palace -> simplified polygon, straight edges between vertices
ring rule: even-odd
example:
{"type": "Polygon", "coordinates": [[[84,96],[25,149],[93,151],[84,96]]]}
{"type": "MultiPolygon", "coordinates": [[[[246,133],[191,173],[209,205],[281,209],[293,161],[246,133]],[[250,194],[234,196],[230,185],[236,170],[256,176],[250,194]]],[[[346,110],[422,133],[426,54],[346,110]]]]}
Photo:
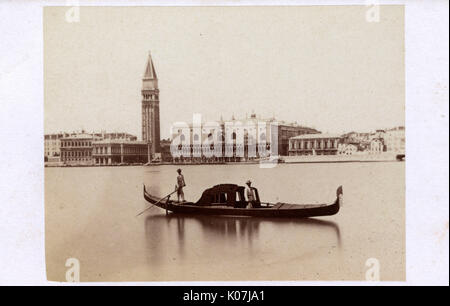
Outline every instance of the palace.
{"type": "Polygon", "coordinates": [[[320,132],[312,128],[302,126],[295,123],[278,122],[275,118],[258,118],[255,113],[250,116],[243,119],[235,119],[234,115],[229,122],[222,119],[218,122],[214,122],[198,125],[200,126],[188,125],[181,125],[173,127],[171,152],[174,162],[202,163],[221,162],[237,162],[248,161],[271,156],[283,156],[288,155],[289,147],[289,139],[294,136],[306,134],[316,134],[320,132]]]}
{"type": "Polygon", "coordinates": [[[306,155],[336,155],[338,151],[338,146],[341,138],[342,137],[338,135],[324,134],[316,134],[312,135],[302,135],[290,138],[289,143],[289,156],[306,155]]]}
{"type": "Polygon", "coordinates": [[[60,139],[61,145],[61,163],[68,165],[93,165],[92,154],[92,144],[94,140],[100,140],[91,134],[79,133],[80,134],[71,135],[60,139]]]}

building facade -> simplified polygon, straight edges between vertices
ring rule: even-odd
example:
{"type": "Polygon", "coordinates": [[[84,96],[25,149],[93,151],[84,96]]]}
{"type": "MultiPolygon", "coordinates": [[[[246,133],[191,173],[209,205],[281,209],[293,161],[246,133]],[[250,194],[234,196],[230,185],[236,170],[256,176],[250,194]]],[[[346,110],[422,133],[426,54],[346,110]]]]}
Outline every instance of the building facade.
{"type": "Polygon", "coordinates": [[[305,135],[316,135],[320,134],[320,131],[309,127],[301,126],[295,123],[289,124],[282,122],[278,124],[278,135],[279,146],[278,151],[280,156],[288,156],[290,151],[290,138],[305,135]]]}
{"type": "Polygon", "coordinates": [[[161,157],[161,161],[166,162],[172,162],[172,157],[170,149],[171,144],[171,140],[169,139],[162,139],[160,143],[161,157]]]}
{"type": "Polygon", "coordinates": [[[136,136],[131,134],[120,132],[108,133],[104,132],[96,133],[86,133],[83,131],[80,133],[65,133],[63,137],[59,139],[60,143],[60,160],[63,165],[79,166],[116,164],[123,163],[143,163],[147,162],[147,145],[143,142],[138,142],[136,136]],[[141,151],[145,151],[145,159],[142,158],[141,151]],[[119,151],[116,150],[119,146],[119,151]],[[107,148],[103,150],[104,146],[107,148]]]}
{"type": "MultiPolygon", "coordinates": [[[[81,133],[71,132],[73,133],[44,134],[44,151],[45,161],[54,162],[61,161],[61,139],[65,138],[76,137],[81,134],[88,134],[81,130],[81,133]]],[[[136,141],[137,137],[134,135],[122,132],[107,133],[105,132],[94,132],[89,134],[94,139],[123,139],[131,141],[136,141]]]]}
{"type": "Polygon", "coordinates": [[[341,139],[341,136],[337,135],[329,134],[307,134],[293,137],[289,138],[289,156],[314,155],[334,155],[338,154],[338,150],[341,139]]]}
{"type": "Polygon", "coordinates": [[[60,161],[61,151],[61,139],[70,135],[66,133],[58,133],[56,134],[45,134],[44,137],[44,153],[45,161],[49,161],[58,162],[60,161]]]}
{"type": "Polygon", "coordinates": [[[61,145],[61,162],[66,165],[93,165],[92,154],[92,145],[95,140],[100,140],[91,134],[82,133],[71,135],[60,139],[61,145]]]}
{"type": "Polygon", "coordinates": [[[142,164],[147,162],[148,156],[148,147],[147,143],[140,141],[131,141],[120,139],[107,139],[93,142],[92,157],[94,165],[109,165],[132,164],[142,164]]]}
{"type": "Polygon", "coordinates": [[[142,96],[142,141],[149,144],[150,150],[148,160],[154,159],[155,154],[160,152],[160,122],[159,99],[159,95],[158,80],[152,58],[150,53],[149,53],[145,70],[142,82],[142,88],[141,92],[142,96]]]}
{"type": "Polygon", "coordinates": [[[405,152],[405,129],[403,126],[399,126],[401,127],[398,127],[386,130],[383,136],[384,144],[386,147],[386,151],[388,152],[404,154],[405,152]]]}
{"type": "Polygon", "coordinates": [[[293,136],[320,132],[312,128],[301,126],[297,124],[290,124],[283,122],[279,122],[274,118],[258,118],[255,113],[244,119],[239,119],[231,118],[231,120],[226,122],[223,120],[202,124],[198,127],[191,125],[174,127],[172,137],[171,152],[177,152],[173,157],[174,162],[210,163],[213,162],[238,162],[254,160],[272,155],[283,156],[288,155],[289,147],[289,138],[293,136]],[[278,146],[275,148],[271,146],[278,146]]]}
{"type": "Polygon", "coordinates": [[[97,139],[106,140],[108,139],[113,140],[122,140],[133,141],[137,141],[137,136],[128,133],[122,132],[110,132],[112,133],[104,132],[105,131],[98,133],[96,132],[92,133],[93,137],[97,139]]]}

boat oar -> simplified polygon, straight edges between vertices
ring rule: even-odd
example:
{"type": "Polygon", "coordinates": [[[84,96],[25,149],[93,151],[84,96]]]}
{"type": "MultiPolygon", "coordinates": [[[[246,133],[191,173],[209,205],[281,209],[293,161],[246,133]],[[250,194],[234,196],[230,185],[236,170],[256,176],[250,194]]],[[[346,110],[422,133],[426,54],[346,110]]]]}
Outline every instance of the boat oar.
{"type": "Polygon", "coordinates": [[[145,212],[150,209],[155,205],[162,201],[164,199],[168,197],[174,193],[178,191],[176,190],[172,192],[159,200],[151,206],[147,208],[141,212],[137,215],[135,216],[137,217],[144,213],[145,212]]]}

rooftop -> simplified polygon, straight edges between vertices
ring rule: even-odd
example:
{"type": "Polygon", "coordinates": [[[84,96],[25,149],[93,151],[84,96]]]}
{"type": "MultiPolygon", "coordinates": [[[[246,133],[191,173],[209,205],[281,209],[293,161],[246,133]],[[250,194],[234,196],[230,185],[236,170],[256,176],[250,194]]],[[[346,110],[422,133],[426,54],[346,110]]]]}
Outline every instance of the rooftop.
{"type": "Polygon", "coordinates": [[[105,139],[103,140],[97,140],[93,142],[93,145],[100,144],[129,144],[142,145],[146,145],[147,143],[148,142],[140,141],[135,141],[123,139],[105,139]]]}
{"type": "Polygon", "coordinates": [[[341,136],[337,134],[324,134],[318,133],[320,134],[306,134],[293,137],[289,138],[292,139],[317,139],[334,138],[340,138],[341,136]]]}
{"type": "MultiPolygon", "coordinates": [[[[264,123],[268,124],[275,123],[279,126],[288,127],[307,129],[313,131],[317,131],[315,128],[302,125],[295,122],[287,122],[283,120],[278,120],[274,117],[265,118],[261,116],[257,116],[254,112],[249,117],[247,114],[245,118],[237,118],[233,115],[229,120],[224,120],[221,115],[219,121],[210,121],[202,120],[201,124],[197,127],[212,128],[218,126],[216,125],[222,126],[227,124],[232,124],[239,123],[243,125],[243,126],[256,124],[265,122],[264,123]]],[[[194,127],[193,123],[178,122],[174,122],[171,126],[175,129],[188,128],[192,128],[194,127]]]]}
{"type": "Polygon", "coordinates": [[[68,139],[92,139],[94,138],[92,134],[82,133],[79,133],[77,134],[68,135],[68,136],[61,138],[65,140],[68,139]]]}

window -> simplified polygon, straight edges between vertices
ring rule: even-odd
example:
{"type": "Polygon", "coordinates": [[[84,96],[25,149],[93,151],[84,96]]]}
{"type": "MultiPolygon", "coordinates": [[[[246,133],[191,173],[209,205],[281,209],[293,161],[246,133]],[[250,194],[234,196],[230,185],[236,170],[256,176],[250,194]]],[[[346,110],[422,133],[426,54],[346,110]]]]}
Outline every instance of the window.
{"type": "Polygon", "coordinates": [[[226,204],[227,202],[227,194],[222,192],[223,193],[219,193],[215,195],[214,203],[219,204],[226,204]]]}
{"type": "Polygon", "coordinates": [[[237,190],[236,195],[236,200],[241,202],[245,200],[242,198],[241,192],[240,194],[237,190]]]}
{"type": "Polygon", "coordinates": [[[265,133],[262,133],[260,136],[260,141],[264,142],[266,139],[265,133]]]}

